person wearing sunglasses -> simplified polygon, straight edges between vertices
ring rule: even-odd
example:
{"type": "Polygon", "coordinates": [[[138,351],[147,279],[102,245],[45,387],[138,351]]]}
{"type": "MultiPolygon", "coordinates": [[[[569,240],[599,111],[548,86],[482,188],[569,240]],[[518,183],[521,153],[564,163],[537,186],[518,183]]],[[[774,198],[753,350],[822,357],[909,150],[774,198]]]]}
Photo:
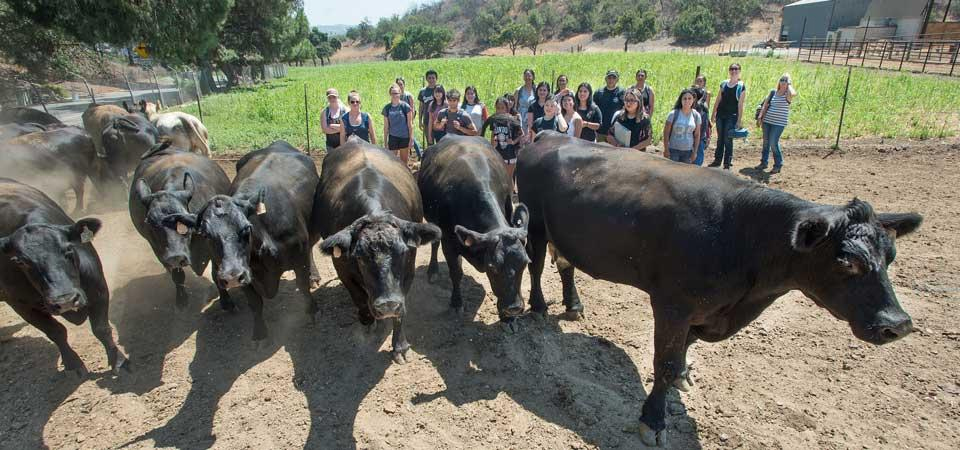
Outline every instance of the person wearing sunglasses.
{"type": "Polygon", "coordinates": [[[361,99],[360,94],[356,91],[351,91],[348,95],[349,111],[342,116],[341,121],[341,143],[346,143],[349,136],[356,135],[362,139],[376,145],[376,134],[372,120],[366,112],[361,111],[361,99]]]}
{"type": "Polygon", "coordinates": [[[413,146],[413,109],[401,99],[402,92],[399,86],[395,83],[389,87],[390,102],[383,107],[381,112],[384,118],[384,140],[390,150],[406,165],[408,161],[410,150],[413,146]]]}
{"type": "Polygon", "coordinates": [[[652,139],[651,122],[641,106],[643,94],[635,88],[631,86],[623,96],[623,108],[615,113],[612,118],[607,137],[606,142],[616,147],[629,147],[643,152],[651,143],[652,139]]]}
{"type": "Polygon", "coordinates": [[[742,128],[743,109],[745,104],[746,88],[741,78],[741,67],[738,63],[734,63],[729,66],[730,78],[722,82],[711,115],[717,127],[717,145],[714,159],[708,167],[719,167],[722,162],[724,170],[730,170],[732,166],[733,150],[733,138],[732,133],[736,130],[742,128]]]}
{"type": "Polygon", "coordinates": [[[788,123],[791,104],[797,93],[793,87],[790,75],[785,72],[779,80],[777,88],[772,90],[764,102],[758,121],[761,127],[763,136],[761,162],[755,170],[766,170],[771,149],[773,150],[774,165],[770,173],[775,174],[780,173],[783,165],[783,158],[780,143],[780,138],[788,123]]]}

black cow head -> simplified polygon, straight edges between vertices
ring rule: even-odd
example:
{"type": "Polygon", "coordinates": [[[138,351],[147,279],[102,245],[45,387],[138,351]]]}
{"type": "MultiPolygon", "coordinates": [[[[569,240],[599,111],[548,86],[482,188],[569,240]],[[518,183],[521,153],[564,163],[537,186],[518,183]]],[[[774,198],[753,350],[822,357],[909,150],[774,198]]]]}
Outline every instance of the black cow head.
{"type": "Polygon", "coordinates": [[[529,212],[526,206],[522,203],[517,206],[511,219],[511,226],[490,231],[486,233],[479,233],[458,225],[454,229],[466,259],[480,271],[486,273],[494,293],[498,300],[498,310],[501,318],[514,317],[522,314],[524,305],[520,293],[520,287],[524,269],[530,262],[526,251],[527,231],[529,223],[529,212]]]}
{"type": "Polygon", "coordinates": [[[156,127],[148,120],[137,113],[114,117],[112,121],[102,132],[103,150],[105,154],[97,155],[110,161],[121,161],[132,158],[136,160],[156,143],[158,139],[158,132],[156,127]]]}
{"type": "Polygon", "coordinates": [[[44,308],[51,314],[61,314],[83,308],[87,305],[87,298],[82,286],[80,246],[90,242],[101,226],[99,219],[87,218],[79,221],[72,225],[28,224],[21,227],[8,236],[0,239],[0,253],[28,279],[30,283],[41,295],[44,308]]]}
{"type": "Polygon", "coordinates": [[[257,248],[253,248],[254,225],[251,221],[254,216],[265,212],[265,202],[266,190],[262,188],[254,194],[237,193],[233,196],[219,195],[214,197],[196,214],[175,215],[170,218],[183,223],[210,242],[213,255],[213,261],[219,270],[213,275],[215,283],[221,288],[226,289],[248,285],[253,279],[250,263],[251,252],[255,252],[261,257],[277,257],[278,250],[269,238],[263,238],[257,248]]]}
{"type": "Polygon", "coordinates": [[[888,343],[909,334],[913,328],[911,319],[899,304],[887,275],[887,266],[896,258],[895,239],[915,231],[921,225],[922,217],[917,213],[895,214],[875,214],[868,203],[855,199],[843,207],[816,207],[801,214],[795,224],[792,240],[792,248],[801,255],[796,268],[800,289],[817,304],[829,310],[835,317],[848,322],[855,336],[862,340],[876,344],[888,343]]]}
{"type": "Polygon", "coordinates": [[[185,172],[182,184],[182,189],[152,191],[143,178],[136,181],[135,188],[140,199],[146,209],[145,222],[149,226],[151,244],[158,253],[158,257],[167,269],[179,269],[191,265],[190,248],[192,233],[192,228],[187,221],[193,222],[191,218],[183,219],[184,215],[189,215],[188,205],[194,193],[194,182],[192,176],[185,172]]]}
{"type": "Polygon", "coordinates": [[[368,300],[368,306],[375,319],[380,319],[403,316],[405,312],[405,295],[412,283],[416,247],[438,240],[441,233],[439,228],[429,223],[415,223],[400,219],[389,213],[378,213],[363,216],[347,227],[324,240],[321,244],[321,251],[336,258],[348,258],[354,260],[359,268],[368,300]]]}

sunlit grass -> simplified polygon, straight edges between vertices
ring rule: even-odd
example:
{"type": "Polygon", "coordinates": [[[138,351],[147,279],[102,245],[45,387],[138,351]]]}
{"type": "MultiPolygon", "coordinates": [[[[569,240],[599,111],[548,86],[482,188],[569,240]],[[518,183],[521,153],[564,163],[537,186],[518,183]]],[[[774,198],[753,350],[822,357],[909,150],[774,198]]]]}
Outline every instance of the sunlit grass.
{"type": "MultiPolygon", "coordinates": [[[[664,119],[680,90],[692,83],[697,65],[708,78],[708,88],[714,96],[733,59],[725,57],[666,53],[590,53],[586,54],[555,54],[539,56],[489,57],[400,62],[377,62],[320,67],[291,68],[287,79],[274,81],[255,89],[206,97],[203,104],[204,120],[210,132],[214,149],[218,151],[243,151],[262,146],[276,139],[284,139],[301,148],[306,146],[304,84],[307,88],[311,129],[311,148],[323,148],[318,116],[325,103],[324,92],[328,87],[336,87],[345,99],[347,91],[356,90],[362,94],[364,111],[369,112],[382,136],[382,118],[379,111],[389,100],[388,87],[400,75],[407,80],[408,90],[415,95],[421,86],[424,72],[431,67],[440,73],[440,82],[448,89],[476,85],[483,101],[492,108],[493,98],[518,88],[524,68],[534,68],[539,79],[548,80],[552,85],[559,74],[567,74],[572,88],[586,80],[596,89],[602,85],[605,72],[611,68],[621,71],[621,85],[632,84],[637,68],[647,68],[650,84],[657,92],[657,109],[653,122],[655,141],[659,141],[664,119]]],[[[867,136],[925,138],[956,135],[960,96],[953,95],[960,87],[959,79],[854,68],[851,80],[843,134],[844,138],[867,136]]],[[[743,76],[748,88],[744,125],[754,129],[753,112],[784,72],[790,72],[799,95],[792,108],[791,123],[783,138],[832,138],[837,130],[847,69],[840,66],[817,65],[776,58],[750,57],[737,59],[743,66],[743,76]]],[[[196,104],[184,109],[196,115],[196,104]]]]}

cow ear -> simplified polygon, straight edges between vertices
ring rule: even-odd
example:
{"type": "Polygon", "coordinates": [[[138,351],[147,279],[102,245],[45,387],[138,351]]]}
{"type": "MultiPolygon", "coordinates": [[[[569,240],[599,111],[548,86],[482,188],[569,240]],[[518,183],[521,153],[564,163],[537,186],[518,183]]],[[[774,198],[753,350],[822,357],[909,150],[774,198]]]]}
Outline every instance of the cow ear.
{"type": "Polygon", "coordinates": [[[895,238],[907,235],[917,230],[923,222],[923,218],[920,214],[914,213],[882,213],[877,215],[879,221],[884,228],[895,238]]]}
{"type": "Polygon", "coordinates": [[[84,244],[90,242],[102,226],[102,222],[98,219],[92,218],[86,218],[78,221],[69,228],[68,235],[71,242],[84,244]]]}
{"type": "Polygon", "coordinates": [[[349,252],[351,246],[353,226],[344,229],[330,236],[323,240],[320,246],[321,252],[327,255],[331,255],[335,258],[339,258],[345,253],[349,252]]]}
{"type": "Polygon", "coordinates": [[[177,194],[182,201],[186,204],[190,202],[195,191],[195,184],[192,175],[188,172],[184,174],[183,186],[183,190],[179,191],[177,194]]]}
{"type": "Polygon", "coordinates": [[[0,252],[6,255],[10,255],[12,251],[11,241],[9,237],[0,237],[0,252]]]}
{"type": "Polygon", "coordinates": [[[404,239],[407,245],[412,247],[416,247],[436,241],[441,238],[441,230],[435,225],[428,223],[411,223],[407,222],[404,227],[403,232],[404,239]]]}
{"type": "Polygon", "coordinates": [[[521,228],[526,231],[528,229],[529,223],[530,214],[528,209],[525,204],[519,203],[513,213],[513,216],[511,220],[511,225],[517,228],[521,228]]]}
{"type": "Polygon", "coordinates": [[[143,178],[139,178],[136,183],[135,186],[136,191],[140,199],[144,206],[149,206],[151,199],[152,192],[149,186],[143,178]]]}
{"type": "Polygon", "coordinates": [[[460,225],[454,227],[454,231],[460,244],[466,248],[475,249],[481,245],[485,236],[481,233],[470,230],[460,225]]]}
{"type": "Polygon", "coordinates": [[[827,218],[822,216],[818,216],[804,219],[798,222],[794,230],[791,244],[794,249],[801,252],[809,252],[826,239],[830,232],[831,224],[827,218]]]}
{"type": "Polygon", "coordinates": [[[254,214],[259,215],[265,214],[267,211],[267,205],[265,204],[266,196],[266,187],[261,187],[257,193],[251,196],[247,197],[238,198],[235,200],[239,206],[243,207],[245,214],[248,218],[254,214]]]}

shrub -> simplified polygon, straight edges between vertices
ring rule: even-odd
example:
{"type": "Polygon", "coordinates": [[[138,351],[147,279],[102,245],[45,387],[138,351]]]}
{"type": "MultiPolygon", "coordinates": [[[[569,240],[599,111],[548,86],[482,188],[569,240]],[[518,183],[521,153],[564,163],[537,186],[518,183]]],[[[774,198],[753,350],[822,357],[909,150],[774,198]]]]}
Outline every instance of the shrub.
{"type": "Polygon", "coordinates": [[[680,13],[672,29],[674,37],[680,42],[696,44],[710,42],[716,38],[716,32],[711,12],[703,6],[695,6],[680,13]]]}

